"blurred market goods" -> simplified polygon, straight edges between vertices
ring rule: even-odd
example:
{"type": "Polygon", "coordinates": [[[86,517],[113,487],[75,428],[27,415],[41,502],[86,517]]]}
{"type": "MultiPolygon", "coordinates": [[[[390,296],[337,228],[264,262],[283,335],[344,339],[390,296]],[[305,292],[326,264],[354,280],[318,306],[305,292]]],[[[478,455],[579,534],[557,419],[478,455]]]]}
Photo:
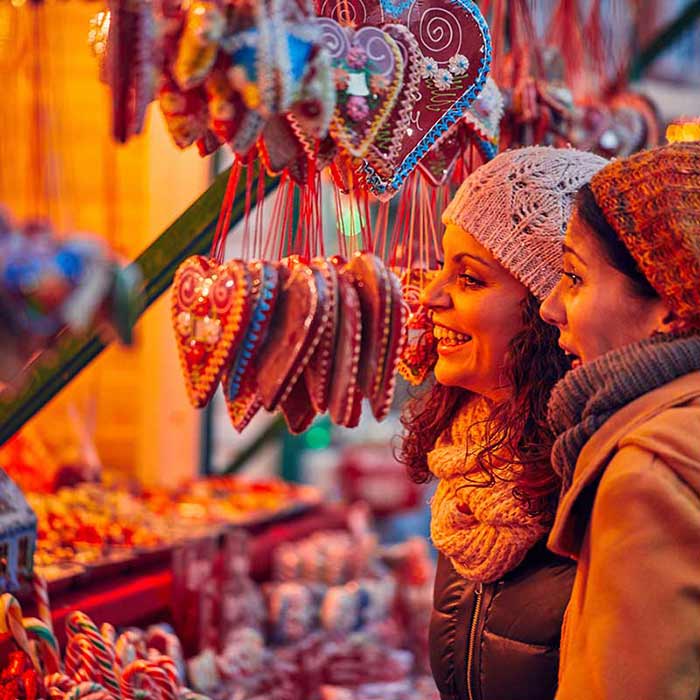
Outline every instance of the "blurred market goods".
{"type": "Polygon", "coordinates": [[[27,499],[38,519],[38,535],[34,560],[37,570],[50,581],[75,577],[93,570],[95,574],[111,565],[138,561],[140,557],[223,526],[251,524],[294,513],[318,504],[319,492],[312,487],[289,484],[281,481],[252,481],[235,477],[222,477],[194,482],[176,491],[148,492],[97,483],[87,483],[59,489],[56,493],[28,493],[27,499]]]}
{"type": "Polygon", "coordinates": [[[37,534],[37,518],[30,505],[22,492],[6,473],[0,468],[0,591],[12,591],[18,588],[22,580],[31,579],[33,571],[33,559],[37,534]]]}
{"type": "Polygon", "coordinates": [[[0,336],[3,348],[0,363],[0,381],[10,383],[16,379],[23,366],[37,353],[50,346],[64,328],[77,334],[97,326],[102,327],[125,343],[131,343],[133,323],[138,311],[140,275],[134,266],[124,268],[100,240],[86,235],[58,236],[48,222],[34,221],[19,225],[12,222],[4,213],[0,211],[0,336]]]}

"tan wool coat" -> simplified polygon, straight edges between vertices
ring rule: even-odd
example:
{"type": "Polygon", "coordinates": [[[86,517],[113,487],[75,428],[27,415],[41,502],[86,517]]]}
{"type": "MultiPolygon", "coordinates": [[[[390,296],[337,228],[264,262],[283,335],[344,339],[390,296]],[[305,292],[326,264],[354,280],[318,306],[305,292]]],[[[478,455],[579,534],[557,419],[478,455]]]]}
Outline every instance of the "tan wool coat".
{"type": "Polygon", "coordinates": [[[562,633],[558,700],[697,700],[700,696],[700,372],[692,372],[650,392],[625,406],[608,419],[586,444],[577,459],[572,486],[561,501],[548,543],[553,552],[575,558],[579,563],[562,633]]]}

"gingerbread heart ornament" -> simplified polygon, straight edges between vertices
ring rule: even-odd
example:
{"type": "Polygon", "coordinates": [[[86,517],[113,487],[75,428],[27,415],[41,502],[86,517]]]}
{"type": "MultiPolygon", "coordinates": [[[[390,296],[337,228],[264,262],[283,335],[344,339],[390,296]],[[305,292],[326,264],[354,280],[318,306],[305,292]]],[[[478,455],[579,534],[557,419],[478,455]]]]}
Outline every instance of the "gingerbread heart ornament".
{"type": "Polygon", "coordinates": [[[194,256],[184,261],[176,272],[172,292],[171,309],[179,355],[189,397],[194,407],[202,407],[209,401],[245,330],[242,321],[246,307],[249,283],[248,274],[244,263],[221,265],[203,256],[194,256]]]}
{"type": "Polygon", "coordinates": [[[487,25],[477,6],[469,0],[323,0],[319,4],[319,14],[343,25],[353,24],[358,34],[365,27],[378,27],[398,45],[405,65],[402,82],[404,86],[381,129],[389,137],[378,143],[374,140],[371,156],[364,160],[363,167],[368,185],[379,198],[387,198],[393,195],[433,144],[458,121],[481,90],[488,74],[491,57],[491,45],[487,25]],[[411,36],[396,28],[397,24],[405,27],[411,36]]]}
{"type": "Polygon", "coordinates": [[[343,148],[354,157],[363,157],[376,138],[379,130],[384,125],[396,102],[403,83],[403,58],[397,44],[391,36],[377,27],[365,26],[356,31],[349,27],[344,27],[332,18],[322,17],[317,21],[322,31],[323,43],[330,55],[335,78],[337,103],[330,131],[343,148]]]}

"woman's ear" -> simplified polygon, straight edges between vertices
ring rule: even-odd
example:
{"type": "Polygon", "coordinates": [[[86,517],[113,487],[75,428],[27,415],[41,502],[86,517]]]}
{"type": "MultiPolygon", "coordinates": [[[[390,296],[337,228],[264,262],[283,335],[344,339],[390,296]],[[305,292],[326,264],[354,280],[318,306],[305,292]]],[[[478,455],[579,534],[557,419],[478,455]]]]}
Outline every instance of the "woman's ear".
{"type": "Polygon", "coordinates": [[[685,326],[684,322],[680,319],[677,316],[673,311],[669,310],[665,303],[662,303],[661,311],[659,319],[654,330],[654,335],[661,334],[670,334],[677,333],[683,330],[685,326]]]}

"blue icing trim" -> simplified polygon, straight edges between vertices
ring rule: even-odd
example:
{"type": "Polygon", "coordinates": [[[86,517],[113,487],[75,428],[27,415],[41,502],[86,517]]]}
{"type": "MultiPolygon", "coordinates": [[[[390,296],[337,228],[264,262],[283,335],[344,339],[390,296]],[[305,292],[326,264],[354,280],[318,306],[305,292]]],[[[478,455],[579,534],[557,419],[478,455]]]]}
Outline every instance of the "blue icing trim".
{"type": "Polygon", "coordinates": [[[262,281],[263,287],[261,291],[241,349],[236,359],[235,369],[230,376],[228,385],[226,389],[226,394],[229,400],[233,400],[239,392],[243,375],[252,357],[254,347],[260,336],[260,333],[266,314],[270,309],[270,304],[265,302],[272,298],[275,281],[266,271],[262,281]]]}
{"type": "MultiPolygon", "coordinates": [[[[384,182],[366,162],[365,169],[369,174],[367,181],[373,191],[381,194],[389,188],[397,191],[405,179],[415,168],[420,160],[427,152],[439,137],[443,134],[460,118],[483,89],[490,67],[492,55],[492,46],[488,26],[483,16],[475,3],[471,0],[450,0],[455,4],[467,10],[476,22],[484,40],[484,54],[481,60],[479,71],[472,86],[440,119],[406,157],[388,183],[384,182]]],[[[382,0],[382,8],[385,2],[391,2],[391,0],[382,0]]]]}
{"type": "Polygon", "coordinates": [[[406,10],[413,4],[415,0],[402,0],[399,2],[394,2],[394,0],[381,0],[380,3],[382,8],[386,13],[395,18],[399,17],[406,10]]]}

